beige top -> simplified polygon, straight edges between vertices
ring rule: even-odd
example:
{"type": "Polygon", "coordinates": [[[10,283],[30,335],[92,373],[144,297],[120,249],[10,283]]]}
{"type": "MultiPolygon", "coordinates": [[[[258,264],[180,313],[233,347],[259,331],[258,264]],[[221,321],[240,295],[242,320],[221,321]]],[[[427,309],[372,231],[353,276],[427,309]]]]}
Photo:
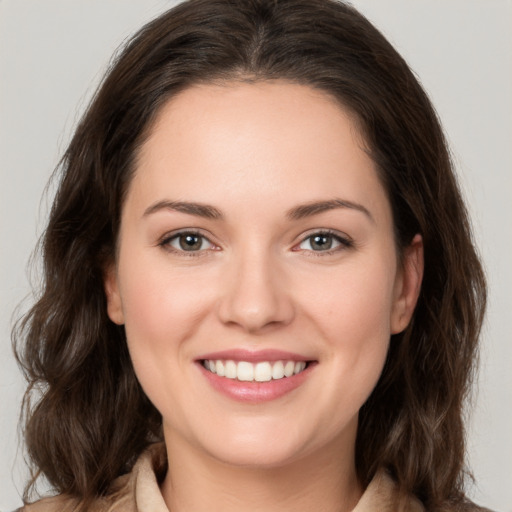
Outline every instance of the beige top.
{"type": "MultiPolygon", "coordinates": [[[[115,480],[112,486],[112,492],[106,497],[98,499],[88,508],[88,512],[169,512],[159,488],[158,475],[162,475],[165,470],[166,462],[165,447],[163,443],[153,445],[141,455],[130,473],[122,476],[115,480]]],[[[352,512],[396,512],[398,508],[398,495],[395,483],[385,472],[379,472],[370,483],[357,505],[352,512]]],[[[75,499],[61,496],[42,499],[21,509],[24,512],[70,512],[76,507],[77,503],[75,499]]],[[[424,508],[417,499],[411,498],[403,512],[424,512],[424,508]]]]}

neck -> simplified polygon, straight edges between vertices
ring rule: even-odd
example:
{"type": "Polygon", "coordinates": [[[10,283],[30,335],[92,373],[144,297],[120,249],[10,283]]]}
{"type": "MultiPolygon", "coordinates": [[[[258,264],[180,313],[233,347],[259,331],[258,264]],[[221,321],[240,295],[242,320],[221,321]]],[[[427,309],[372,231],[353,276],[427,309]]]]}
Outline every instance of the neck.
{"type": "Polygon", "coordinates": [[[231,512],[243,510],[253,512],[281,512],[285,511],[304,512],[314,510],[325,512],[348,512],[354,508],[362,494],[362,489],[357,479],[355,468],[353,446],[347,451],[340,450],[339,442],[335,441],[321,450],[278,467],[243,467],[230,465],[196,451],[193,447],[173,442],[172,436],[166,436],[166,444],[168,452],[169,468],[162,486],[162,493],[169,510],[173,512],[217,512],[231,512]]]}

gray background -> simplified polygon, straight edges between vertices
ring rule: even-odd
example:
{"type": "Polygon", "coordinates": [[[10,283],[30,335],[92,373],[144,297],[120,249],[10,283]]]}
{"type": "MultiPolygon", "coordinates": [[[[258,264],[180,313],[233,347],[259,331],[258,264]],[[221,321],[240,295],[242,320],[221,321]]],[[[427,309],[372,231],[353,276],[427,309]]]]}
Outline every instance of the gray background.
{"type": "MultiPolygon", "coordinates": [[[[477,481],[471,495],[480,503],[503,512],[512,510],[512,372],[512,331],[510,317],[512,310],[512,192],[512,0],[356,0],[352,3],[369,17],[396,46],[419,76],[437,108],[450,140],[488,274],[491,292],[489,310],[482,340],[482,355],[479,385],[469,427],[469,459],[477,481]]],[[[24,384],[11,352],[9,334],[14,309],[30,292],[27,267],[28,258],[44,225],[49,199],[41,200],[45,185],[114,50],[143,23],[176,2],[151,0],[0,0],[0,410],[0,510],[9,510],[21,504],[20,493],[27,474],[16,426],[24,384]]]]}

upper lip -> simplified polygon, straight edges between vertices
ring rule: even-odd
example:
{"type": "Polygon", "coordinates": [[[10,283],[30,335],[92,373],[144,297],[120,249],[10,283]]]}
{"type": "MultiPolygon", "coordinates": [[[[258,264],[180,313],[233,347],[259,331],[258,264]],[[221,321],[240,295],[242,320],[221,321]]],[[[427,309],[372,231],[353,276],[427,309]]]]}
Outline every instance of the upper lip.
{"type": "Polygon", "coordinates": [[[231,350],[226,350],[208,353],[203,355],[198,358],[199,361],[206,360],[230,360],[237,361],[258,362],[267,361],[271,362],[278,361],[311,361],[312,359],[306,356],[299,354],[286,351],[270,349],[258,350],[257,351],[245,349],[229,349],[231,350]]]}

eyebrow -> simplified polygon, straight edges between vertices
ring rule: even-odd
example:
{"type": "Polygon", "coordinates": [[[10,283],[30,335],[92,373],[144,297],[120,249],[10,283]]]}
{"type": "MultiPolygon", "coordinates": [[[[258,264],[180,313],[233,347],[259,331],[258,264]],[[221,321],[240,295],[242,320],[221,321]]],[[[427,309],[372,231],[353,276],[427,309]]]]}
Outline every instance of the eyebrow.
{"type": "Polygon", "coordinates": [[[287,212],[287,217],[293,220],[298,220],[334,209],[345,208],[354,210],[364,213],[373,223],[375,220],[368,209],[364,206],[358,203],[352,201],[341,199],[331,199],[333,200],[320,201],[316,201],[294,207],[287,212]]]}
{"type": "MultiPolygon", "coordinates": [[[[355,210],[363,213],[374,223],[374,219],[369,210],[361,204],[352,201],[340,199],[331,199],[333,200],[316,201],[296,206],[286,212],[286,216],[292,220],[298,220],[319,214],[329,210],[345,208],[355,210]]],[[[214,206],[202,203],[192,202],[161,200],[148,207],[144,212],[143,217],[148,216],[162,210],[171,210],[187,214],[215,220],[222,220],[224,217],[221,211],[214,206]]]]}
{"type": "Polygon", "coordinates": [[[145,210],[143,215],[144,217],[155,213],[162,210],[172,210],[183,213],[210,219],[214,219],[218,220],[223,218],[222,212],[213,206],[201,203],[191,202],[175,201],[164,200],[156,202],[145,210]]]}

